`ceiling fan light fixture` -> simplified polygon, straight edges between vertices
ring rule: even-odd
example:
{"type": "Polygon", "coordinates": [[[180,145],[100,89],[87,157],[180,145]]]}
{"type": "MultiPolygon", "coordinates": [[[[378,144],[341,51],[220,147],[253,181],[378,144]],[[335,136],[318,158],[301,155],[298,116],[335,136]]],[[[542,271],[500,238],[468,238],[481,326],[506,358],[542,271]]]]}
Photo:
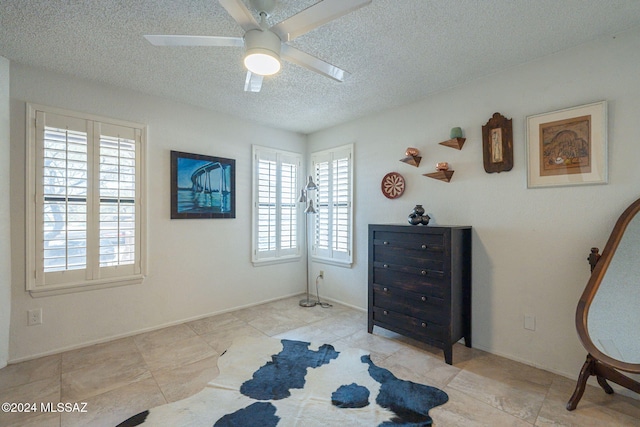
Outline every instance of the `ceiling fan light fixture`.
{"type": "Polygon", "coordinates": [[[272,75],[278,72],[281,68],[280,56],[281,40],[276,34],[268,30],[255,29],[246,32],[244,39],[246,51],[245,50],[244,64],[247,69],[253,73],[260,75],[272,75]]]}

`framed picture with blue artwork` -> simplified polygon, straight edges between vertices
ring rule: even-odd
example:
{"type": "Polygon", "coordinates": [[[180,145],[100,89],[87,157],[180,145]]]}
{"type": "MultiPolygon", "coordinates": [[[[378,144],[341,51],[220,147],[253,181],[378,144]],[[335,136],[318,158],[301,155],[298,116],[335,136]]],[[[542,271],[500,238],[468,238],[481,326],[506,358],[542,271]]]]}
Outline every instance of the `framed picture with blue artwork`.
{"type": "Polygon", "coordinates": [[[171,219],[217,218],[235,218],[236,195],[235,190],[235,159],[230,159],[175,151],[171,151],[171,219]]]}

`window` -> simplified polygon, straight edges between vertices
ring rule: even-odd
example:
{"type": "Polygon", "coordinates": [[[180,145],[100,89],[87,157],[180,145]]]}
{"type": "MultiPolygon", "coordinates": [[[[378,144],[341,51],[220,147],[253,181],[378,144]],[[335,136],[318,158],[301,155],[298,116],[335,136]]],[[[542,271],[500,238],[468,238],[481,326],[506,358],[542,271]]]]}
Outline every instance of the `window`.
{"type": "Polygon", "coordinates": [[[301,229],[304,225],[299,221],[300,211],[298,204],[298,192],[301,187],[301,154],[294,153],[254,146],[253,151],[254,166],[253,173],[254,223],[252,260],[254,264],[285,261],[296,259],[300,256],[301,229]]]}
{"type": "Polygon", "coordinates": [[[137,283],[142,281],[145,263],[144,230],[141,225],[144,217],[144,126],[45,107],[28,105],[27,201],[27,245],[28,249],[27,274],[27,290],[37,293],[66,292],[89,287],[101,287],[137,283]]]}
{"type": "Polygon", "coordinates": [[[350,266],[352,262],[352,172],[353,166],[352,157],[353,145],[347,145],[330,150],[314,153],[311,157],[314,179],[318,189],[315,195],[315,200],[317,213],[311,216],[313,223],[313,239],[312,256],[314,260],[350,266]]]}

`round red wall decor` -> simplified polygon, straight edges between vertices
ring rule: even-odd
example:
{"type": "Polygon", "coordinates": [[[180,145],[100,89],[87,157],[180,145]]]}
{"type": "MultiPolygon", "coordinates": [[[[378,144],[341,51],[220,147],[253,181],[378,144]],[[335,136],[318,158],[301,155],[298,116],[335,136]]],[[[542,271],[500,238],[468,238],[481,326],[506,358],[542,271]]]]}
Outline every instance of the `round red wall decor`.
{"type": "Polygon", "coordinates": [[[400,197],[403,193],[405,189],[405,181],[403,177],[399,173],[395,172],[390,172],[383,177],[381,184],[381,190],[384,196],[390,199],[394,199],[400,197]]]}

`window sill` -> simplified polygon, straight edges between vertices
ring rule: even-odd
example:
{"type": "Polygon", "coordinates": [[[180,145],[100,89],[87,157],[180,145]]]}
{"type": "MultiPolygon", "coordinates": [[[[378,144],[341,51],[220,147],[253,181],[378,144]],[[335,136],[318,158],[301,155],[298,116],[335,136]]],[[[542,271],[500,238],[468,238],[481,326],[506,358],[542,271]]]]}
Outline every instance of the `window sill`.
{"type": "Polygon", "coordinates": [[[125,277],[105,279],[88,283],[85,282],[77,284],[67,284],[42,286],[35,289],[27,289],[31,296],[35,298],[66,294],[115,287],[138,284],[142,283],[144,279],[144,275],[126,276],[125,277]]]}
{"type": "Polygon", "coordinates": [[[256,260],[252,260],[253,267],[257,267],[264,266],[278,264],[293,262],[298,262],[303,258],[297,254],[293,256],[289,256],[277,258],[268,258],[256,260]]]}
{"type": "Polygon", "coordinates": [[[352,268],[353,264],[353,262],[349,260],[338,260],[326,258],[316,257],[312,256],[310,261],[314,262],[342,267],[347,268],[352,268]]]}

